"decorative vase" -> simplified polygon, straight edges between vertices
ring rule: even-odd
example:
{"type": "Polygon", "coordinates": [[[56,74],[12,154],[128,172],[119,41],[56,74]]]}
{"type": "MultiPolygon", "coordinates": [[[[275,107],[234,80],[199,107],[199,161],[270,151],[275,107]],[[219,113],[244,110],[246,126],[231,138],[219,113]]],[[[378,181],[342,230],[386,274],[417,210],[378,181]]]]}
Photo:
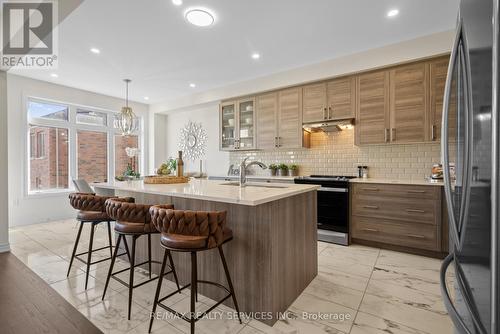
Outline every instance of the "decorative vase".
{"type": "Polygon", "coordinates": [[[288,170],[284,169],[278,169],[278,176],[287,176],[288,174],[288,170]]]}
{"type": "Polygon", "coordinates": [[[276,169],[269,169],[270,176],[276,176],[276,169]]]}
{"type": "Polygon", "coordinates": [[[294,169],[296,170],[289,169],[288,172],[288,176],[292,176],[294,177],[298,175],[298,170],[294,169]]]}

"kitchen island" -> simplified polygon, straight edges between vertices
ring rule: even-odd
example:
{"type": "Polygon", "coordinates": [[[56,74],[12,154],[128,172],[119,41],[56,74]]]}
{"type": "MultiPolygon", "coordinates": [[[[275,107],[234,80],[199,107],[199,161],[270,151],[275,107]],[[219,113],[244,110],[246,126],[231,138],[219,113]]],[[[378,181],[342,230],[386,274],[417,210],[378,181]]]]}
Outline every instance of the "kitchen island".
{"type": "MultiPolygon", "coordinates": [[[[102,195],[131,196],[135,198],[137,204],[160,204],[171,203],[179,210],[227,211],[227,226],[233,230],[234,239],[225,245],[224,249],[239,305],[241,311],[256,319],[271,325],[277,320],[280,313],[285,311],[301,293],[317,274],[317,236],[316,191],[319,186],[312,185],[247,183],[247,187],[241,188],[234,182],[192,179],[187,184],[155,185],[145,184],[141,181],[115,182],[94,185],[96,192],[102,195]]],[[[198,278],[226,284],[223,267],[216,249],[199,253],[198,278]]],[[[174,261],[181,285],[190,282],[190,264],[189,253],[173,253],[174,261]]],[[[201,284],[198,290],[201,294],[215,300],[221,299],[225,292],[215,287],[201,284]]],[[[147,256],[146,238],[138,238],[137,261],[144,261],[147,256]]],[[[160,245],[158,235],[153,235],[153,260],[160,260],[163,253],[160,245]]],[[[158,273],[160,267],[156,264],[153,268],[154,273],[158,273]]],[[[231,300],[226,300],[225,304],[233,308],[231,300]]]]}

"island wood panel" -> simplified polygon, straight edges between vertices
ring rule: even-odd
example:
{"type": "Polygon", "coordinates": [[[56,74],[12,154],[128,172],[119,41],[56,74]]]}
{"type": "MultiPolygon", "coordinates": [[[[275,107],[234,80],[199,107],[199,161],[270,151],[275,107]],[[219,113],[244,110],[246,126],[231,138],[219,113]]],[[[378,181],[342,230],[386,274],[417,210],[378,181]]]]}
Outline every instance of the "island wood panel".
{"type": "Polygon", "coordinates": [[[426,139],[428,119],[428,115],[427,111],[428,105],[428,64],[421,61],[421,63],[399,66],[390,70],[390,99],[391,131],[390,136],[391,142],[403,143],[408,142],[424,142],[426,139]]]}
{"type": "MultiPolygon", "coordinates": [[[[250,206],[158,195],[152,195],[127,191],[116,191],[117,196],[133,196],[137,203],[151,204],[172,203],[176,209],[193,210],[226,210],[228,227],[233,230],[234,239],[223,246],[241,312],[270,312],[275,315],[279,312],[284,312],[303,291],[317,274],[317,239],[316,190],[256,206],[250,206]]],[[[227,284],[217,249],[198,253],[198,278],[227,284]]],[[[190,282],[190,260],[189,253],[174,252],[173,256],[181,285],[190,282]]],[[[200,284],[199,289],[200,294],[216,300],[224,297],[224,291],[212,286],[200,284]]],[[[159,242],[159,234],[152,237],[152,247],[153,259],[160,260],[164,254],[159,242]]],[[[142,237],[138,240],[137,261],[144,261],[147,257],[146,237],[142,237]]],[[[270,325],[274,324],[277,318],[261,320],[270,325]]],[[[232,301],[228,300],[224,304],[234,309],[232,301]]],[[[156,274],[159,270],[159,265],[154,265],[153,270],[156,274]]]]}
{"type": "Polygon", "coordinates": [[[303,146],[302,129],[302,119],[301,115],[302,103],[302,90],[300,87],[294,88],[283,90],[279,92],[278,125],[278,146],[281,148],[298,148],[303,146]]]}
{"type": "Polygon", "coordinates": [[[309,85],[303,86],[303,122],[306,123],[322,121],[326,119],[327,98],[326,91],[326,84],[322,82],[322,83],[311,84],[309,85]]]}
{"type": "Polygon", "coordinates": [[[277,144],[277,117],[276,117],[278,109],[278,93],[274,92],[257,96],[256,100],[257,106],[257,149],[274,149],[277,144]]]}
{"type": "Polygon", "coordinates": [[[356,135],[355,139],[356,145],[373,144],[388,142],[389,116],[389,71],[383,70],[360,75],[359,74],[357,84],[357,109],[355,130],[356,135]]]}
{"type": "Polygon", "coordinates": [[[355,118],[355,105],[356,83],[356,79],[353,75],[352,77],[347,77],[335,79],[327,83],[328,117],[330,119],[340,119],[355,118]]]}

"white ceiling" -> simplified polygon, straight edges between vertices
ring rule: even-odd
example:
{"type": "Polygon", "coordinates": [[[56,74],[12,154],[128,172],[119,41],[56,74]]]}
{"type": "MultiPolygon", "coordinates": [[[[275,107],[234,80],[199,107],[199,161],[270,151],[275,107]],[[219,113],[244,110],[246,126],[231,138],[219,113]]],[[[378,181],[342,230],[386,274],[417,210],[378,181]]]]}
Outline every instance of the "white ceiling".
{"type": "Polygon", "coordinates": [[[459,0],[219,0],[184,0],[183,6],[177,7],[169,0],[86,0],[61,23],[59,33],[59,69],[50,71],[34,70],[13,73],[121,98],[124,94],[123,78],[132,78],[131,98],[139,102],[152,103],[169,100],[238,82],[386,45],[454,28],[459,0]],[[216,24],[209,28],[201,28],[186,23],[183,13],[190,6],[208,7],[216,13],[216,24]],[[399,16],[389,19],[385,12],[393,8],[399,9],[399,16]],[[97,56],[88,50],[92,47],[98,47],[102,52],[97,56]],[[257,62],[250,57],[253,52],[261,53],[261,57],[257,62]],[[57,73],[59,78],[51,78],[50,73],[57,73]],[[196,83],[196,88],[188,87],[191,82],[196,83]],[[151,98],[147,101],[143,100],[144,95],[151,98]]]}

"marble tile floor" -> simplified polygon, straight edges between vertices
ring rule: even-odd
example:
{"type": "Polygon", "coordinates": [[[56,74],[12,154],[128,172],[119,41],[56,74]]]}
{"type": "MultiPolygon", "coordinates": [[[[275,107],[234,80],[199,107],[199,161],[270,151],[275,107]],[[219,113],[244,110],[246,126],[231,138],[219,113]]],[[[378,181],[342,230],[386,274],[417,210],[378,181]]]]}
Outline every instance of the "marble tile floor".
{"type": "MultiPolygon", "coordinates": [[[[223,305],[213,310],[211,319],[202,319],[197,324],[197,333],[238,333],[242,334],[281,333],[294,333],[313,334],[317,333],[364,334],[440,334],[453,333],[453,328],[440,296],[439,275],[440,260],[357,245],[347,247],[318,242],[319,269],[318,275],[290,307],[285,316],[272,327],[253,319],[245,319],[243,324],[229,317],[231,309],[223,305]]],[[[85,266],[75,259],[73,268],[68,279],[65,274],[77,230],[74,219],[47,223],[11,228],[9,232],[12,252],[47,283],[105,333],[147,333],[149,319],[156,283],[148,284],[134,290],[132,319],[127,321],[127,289],[112,279],[105,300],[101,301],[109,260],[91,267],[88,290],[84,290],[85,266]]],[[[154,321],[153,333],[189,333],[189,324],[179,319],[167,318],[154,321]]],[[[187,311],[189,307],[189,290],[168,301],[174,308],[187,311]]],[[[104,225],[96,231],[96,248],[107,245],[107,231],[104,225]]],[[[88,249],[89,229],[84,227],[79,252],[88,249]]],[[[201,295],[196,310],[207,309],[212,301],[201,295]]],[[[173,283],[165,281],[162,292],[175,289],[173,283]]],[[[136,277],[140,280],[146,278],[146,272],[137,268],[136,277]]],[[[98,257],[109,256],[109,250],[101,250],[98,257]]],[[[125,268],[128,264],[118,260],[116,266],[125,268]]],[[[448,277],[448,284],[453,284],[453,272],[448,277]]]]}

